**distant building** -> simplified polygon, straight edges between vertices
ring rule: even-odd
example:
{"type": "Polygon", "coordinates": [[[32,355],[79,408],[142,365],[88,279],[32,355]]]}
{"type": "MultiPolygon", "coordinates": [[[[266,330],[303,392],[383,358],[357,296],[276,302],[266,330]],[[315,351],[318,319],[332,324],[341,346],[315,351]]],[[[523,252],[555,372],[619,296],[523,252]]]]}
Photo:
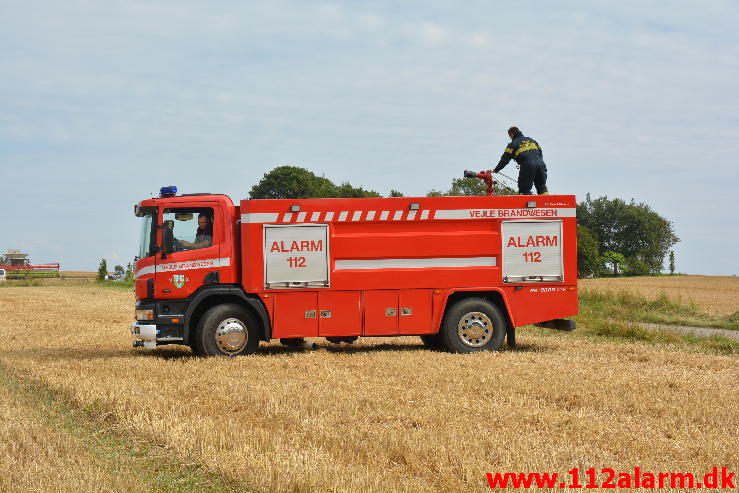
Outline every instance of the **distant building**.
{"type": "Polygon", "coordinates": [[[20,252],[19,250],[9,249],[5,254],[0,255],[0,265],[5,266],[20,266],[29,265],[30,261],[28,258],[28,254],[20,252]]]}

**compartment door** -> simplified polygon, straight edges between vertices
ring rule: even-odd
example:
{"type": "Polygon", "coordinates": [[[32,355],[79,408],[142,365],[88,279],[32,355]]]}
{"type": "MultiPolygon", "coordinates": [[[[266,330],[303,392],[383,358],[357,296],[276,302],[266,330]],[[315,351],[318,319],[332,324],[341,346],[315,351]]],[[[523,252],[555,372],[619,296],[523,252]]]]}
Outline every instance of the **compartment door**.
{"type": "Polygon", "coordinates": [[[398,335],[398,292],[395,290],[373,290],[364,292],[364,328],[363,335],[398,335]]]}
{"type": "Polygon", "coordinates": [[[414,290],[401,290],[399,293],[399,311],[398,315],[399,331],[400,334],[423,334],[433,332],[432,326],[432,294],[431,290],[423,289],[416,289],[414,290]]]}
{"type": "Polygon", "coordinates": [[[287,288],[329,287],[329,269],[328,224],[301,224],[299,225],[264,225],[264,249],[265,285],[266,289],[287,288]]]}
{"type": "Polygon", "coordinates": [[[317,293],[313,292],[296,292],[294,293],[278,293],[274,295],[274,322],[272,338],[300,337],[318,337],[317,293]]]}
{"type": "Polygon", "coordinates": [[[508,220],[502,222],[501,228],[502,248],[502,274],[504,283],[541,282],[563,282],[562,239],[562,220],[508,220]]]}
{"type": "Polygon", "coordinates": [[[318,293],[318,304],[319,336],[323,337],[328,336],[357,336],[361,335],[361,330],[362,320],[360,302],[361,292],[357,291],[329,291],[318,293]]]}

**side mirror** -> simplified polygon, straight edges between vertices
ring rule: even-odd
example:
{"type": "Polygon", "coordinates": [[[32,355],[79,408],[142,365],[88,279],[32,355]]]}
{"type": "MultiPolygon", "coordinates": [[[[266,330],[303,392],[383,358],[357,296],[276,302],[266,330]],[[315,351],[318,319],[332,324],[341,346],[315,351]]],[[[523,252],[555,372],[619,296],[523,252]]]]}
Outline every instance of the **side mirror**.
{"type": "Polygon", "coordinates": [[[173,252],[174,240],[173,230],[168,227],[164,227],[162,234],[162,253],[166,255],[166,254],[170,254],[173,252]]]}

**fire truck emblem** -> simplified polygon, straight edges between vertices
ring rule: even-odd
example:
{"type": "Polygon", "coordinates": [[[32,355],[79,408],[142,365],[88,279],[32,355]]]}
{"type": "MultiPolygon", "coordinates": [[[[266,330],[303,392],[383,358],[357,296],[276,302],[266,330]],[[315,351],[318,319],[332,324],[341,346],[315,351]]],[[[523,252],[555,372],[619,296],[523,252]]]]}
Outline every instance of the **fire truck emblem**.
{"type": "Polygon", "coordinates": [[[183,275],[173,275],[171,280],[176,288],[182,288],[185,284],[188,279],[183,275]]]}

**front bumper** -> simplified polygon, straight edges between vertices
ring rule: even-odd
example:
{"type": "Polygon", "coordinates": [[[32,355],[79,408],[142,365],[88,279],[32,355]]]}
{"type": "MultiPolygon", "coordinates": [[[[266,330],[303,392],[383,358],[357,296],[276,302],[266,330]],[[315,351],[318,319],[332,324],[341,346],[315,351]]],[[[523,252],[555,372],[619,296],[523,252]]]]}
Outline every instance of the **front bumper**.
{"type": "Polygon", "coordinates": [[[143,347],[147,349],[153,349],[156,347],[157,335],[157,326],[153,324],[143,324],[136,321],[131,323],[130,330],[136,340],[132,343],[134,347],[143,347]]]}
{"type": "Polygon", "coordinates": [[[156,324],[146,323],[136,321],[131,323],[130,330],[136,340],[132,343],[134,347],[143,347],[147,349],[153,349],[159,344],[181,343],[183,339],[182,337],[174,336],[162,336],[162,331],[156,324]]]}

